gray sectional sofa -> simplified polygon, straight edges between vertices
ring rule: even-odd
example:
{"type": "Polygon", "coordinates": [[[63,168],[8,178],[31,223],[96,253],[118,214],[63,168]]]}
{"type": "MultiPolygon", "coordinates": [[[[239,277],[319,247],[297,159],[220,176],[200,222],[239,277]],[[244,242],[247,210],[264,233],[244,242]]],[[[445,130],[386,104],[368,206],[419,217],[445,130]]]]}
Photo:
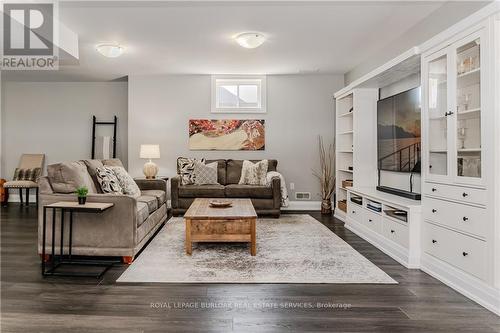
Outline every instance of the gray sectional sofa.
{"type": "MultiPolygon", "coordinates": [[[[243,160],[228,160],[221,159],[217,160],[207,160],[206,163],[218,162],[218,185],[182,185],[179,175],[171,179],[171,202],[173,215],[177,216],[185,213],[195,198],[250,198],[258,215],[269,215],[275,217],[279,217],[281,200],[280,181],[279,177],[273,177],[271,186],[242,185],[238,185],[241,175],[243,160]]],[[[278,162],[275,160],[268,160],[268,171],[276,171],[278,162]]]]}
{"type": "MultiPolygon", "coordinates": [[[[166,189],[166,181],[160,179],[156,180],[135,180],[141,191],[141,196],[137,199],[126,195],[106,194],[102,193],[95,177],[95,168],[105,165],[123,166],[120,160],[113,159],[111,160],[85,160],[60,163],[48,166],[48,176],[39,179],[38,253],[42,253],[43,206],[60,201],[77,201],[74,189],[79,186],[85,186],[89,188],[88,202],[105,202],[114,203],[113,207],[100,214],[86,213],[75,213],[73,228],[73,244],[72,251],[74,255],[97,256],[122,256],[124,262],[130,263],[134,257],[154,234],[167,218],[166,189]]],[[[49,245],[52,241],[51,234],[52,228],[49,222],[46,227],[47,237],[46,253],[50,253],[49,245]]],[[[55,236],[60,234],[59,223],[57,223],[55,236]]],[[[50,209],[47,216],[49,221],[52,219],[50,209]]],[[[56,236],[56,248],[59,248],[59,240],[56,236]]]]}

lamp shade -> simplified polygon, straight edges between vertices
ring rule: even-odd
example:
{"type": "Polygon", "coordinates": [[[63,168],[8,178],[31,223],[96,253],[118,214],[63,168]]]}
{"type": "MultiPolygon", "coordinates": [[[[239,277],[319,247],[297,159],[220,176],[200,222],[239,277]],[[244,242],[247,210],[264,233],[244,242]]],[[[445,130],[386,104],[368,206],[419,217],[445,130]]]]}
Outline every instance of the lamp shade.
{"type": "Polygon", "coordinates": [[[151,144],[144,144],[140,146],[140,158],[149,159],[155,159],[160,158],[160,147],[159,145],[151,144]]]}

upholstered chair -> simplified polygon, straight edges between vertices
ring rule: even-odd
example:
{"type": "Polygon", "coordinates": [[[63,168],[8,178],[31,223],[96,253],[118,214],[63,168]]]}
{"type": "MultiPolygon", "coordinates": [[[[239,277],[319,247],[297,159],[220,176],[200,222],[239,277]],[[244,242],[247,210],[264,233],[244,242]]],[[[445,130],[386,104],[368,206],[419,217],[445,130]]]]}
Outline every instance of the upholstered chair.
{"type": "Polygon", "coordinates": [[[23,204],[23,189],[25,189],[25,201],[26,205],[29,205],[29,195],[30,189],[35,189],[36,193],[36,202],[38,205],[38,189],[37,178],[41,176],[45,154],[22,154],[19,165],[16,170],[12,181],[8,181],[4,183],[4,188],[8,191],[14,189],[19,189],[19,193],[21,205],[23,204]]]}

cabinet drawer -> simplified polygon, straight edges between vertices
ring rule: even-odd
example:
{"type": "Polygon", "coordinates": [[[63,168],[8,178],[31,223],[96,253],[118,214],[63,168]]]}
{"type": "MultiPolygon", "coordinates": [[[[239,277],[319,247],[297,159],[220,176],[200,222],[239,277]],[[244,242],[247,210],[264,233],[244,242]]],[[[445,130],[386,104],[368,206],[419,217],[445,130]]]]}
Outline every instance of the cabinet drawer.
{"type": "Polygon", "coordinates": [[[487,222],[486,209],[474,207],[426,197],[423,198],[423,215],[424,219],[446,225],[453,228],[481,237],[486,237],[487,222]]]}
{"type": "Polygon", "coordinates": [[[360,206],[353,203],[348,202],[348,217],[349,217],[354,220],[355,220],[360,223],[363,223],[363,219],[364,209],[360,206]]]}
{"type": "Polygon", "coordinates": [[[376,232],[381,234],[382,232],[382,216],[375,213],[367,209],[364,211],[363,224],[372,230],[376,232]]]}
{"type": "Polygon", "coordinates": [[[464,188],[466,187],[429,183],[424,183],[424,193],[429,195],[436,196],[459,201],[466,203],[471,203],[475,204],[486,205],[487,199],[487,195],[486,190],[482,189],[464,188]]]}
{"type": "Polygon", "coordinates": [[[387,218],[383,218],[383,234],[385,237],[406,248],[408,248],[408,237],[409,239],[408,232],[408,227],[393,221],[387,218]]]}
{"type": "Polygon", "coordinates": [[[485,280],[487,275],[486,270],[486,242],[438,226],[430,223],[424,222],[422,239],[423,245],[423,250],[427,253],[450,264],[459,268],[464,271],[481,279],[485,280]]]}

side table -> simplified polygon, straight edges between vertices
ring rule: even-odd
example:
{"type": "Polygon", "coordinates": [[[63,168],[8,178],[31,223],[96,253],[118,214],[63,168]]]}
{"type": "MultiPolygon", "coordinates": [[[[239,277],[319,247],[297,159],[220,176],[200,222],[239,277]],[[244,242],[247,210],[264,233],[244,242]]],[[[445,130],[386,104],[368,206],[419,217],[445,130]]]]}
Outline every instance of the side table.
{"type": "Polygon", "coordinates": [[[49,276],[53,275],[62,276],[73,276],[94,277],[99,278],[118,261],[92,260],[73,260],[72,255],[73,212],[92,213],[101,213],[115,205],[112,203],[86,202],[83,206],[75,202],[61,201],[43,206],[43,224],[42,259],[41,268],[43,276],[49,276]],[[99,273],[77,272],[59,272],[56,270],[63,265],[79,265],[84,266],[105,267],[99,273]],[[52,233],[51,256],[51,261],[46,263],[46,235],[47,213],[50,208],[52,211],[52,233]],[[56,213],[57,209],[61,210],[60,219],[60,252],[58,257],[56,257],[55,245],[56,213]],[[69,238],[67,258],[64,258],[64,220],[66,212],[69,212],[69,238]],[[47,268],[48,264],[51,267],[47,268]]]}

